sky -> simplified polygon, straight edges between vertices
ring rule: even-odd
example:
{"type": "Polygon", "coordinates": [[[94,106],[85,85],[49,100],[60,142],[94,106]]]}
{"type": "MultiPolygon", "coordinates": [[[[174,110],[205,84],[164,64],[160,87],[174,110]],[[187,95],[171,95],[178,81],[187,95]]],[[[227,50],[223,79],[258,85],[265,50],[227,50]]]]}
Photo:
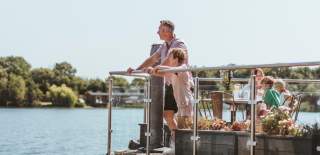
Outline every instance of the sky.
{"type": "Polygon", "coordinates": [[[106,78],[109,71],[126,70],[129,66],[136,67],[147,58],[152,44],[162,42],[156,33],[159,25],[159,20],[168,19],[174,22],[176,26],[175,32],[177,37],[185,41],[189,52],[190,65],[205,66],[210,67],[224,65],[232,63],[241,65],[248,64],[264,64],[268,63],[318,61],[320,57],[320,0],[270,0],[266,1],[252,0],[166,0],[159,1],[151,0],[11,0],[0,0],[0,56],[22,56],[31,64],[33,68],[44,67],[52,68],[55,63],[65,61],[71,63],[77,70],[77,75],[86,78],[106,78]]]}

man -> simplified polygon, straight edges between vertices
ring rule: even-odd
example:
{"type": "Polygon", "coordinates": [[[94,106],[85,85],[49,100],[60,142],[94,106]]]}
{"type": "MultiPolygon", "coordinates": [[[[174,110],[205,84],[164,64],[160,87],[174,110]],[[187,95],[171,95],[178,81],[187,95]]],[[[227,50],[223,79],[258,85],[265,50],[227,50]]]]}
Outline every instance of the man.
{"type": "MultiPolygon", "coordinates": [[[[160,25],[157,32],[161,40],[165,41],[164,42],[155,53],[146,59],[136,70],[143,70],[148,72],[151,71],[147,68],[159,62],[160,59],[161,65],[167,65],[169,60],[165,58],[169,55],[168,52],[171,48],[181,48],[185,50],[187,53],[187,49],[184,43],[180,40],[175,37],[174,30],[175,26],[174,25],[171,21],[167,20],[162,20],[161,22],[160,20],[160,25]]],[[[164,117],[171,131],[177,128],[177,125],[175,120],[174,119],[174,115],[178,110],[176,102],[173,95],[173,91],[172,86],[170,80],[169,80],[165,78],[165,94],[164,117]]],[[[127,71],[129,73],[130,73],[136,69],[129,67],[127,71]]],[[[186,60],[182,63],[187,64],[188,62],[188,57],[186,54],[186,60]]]]}

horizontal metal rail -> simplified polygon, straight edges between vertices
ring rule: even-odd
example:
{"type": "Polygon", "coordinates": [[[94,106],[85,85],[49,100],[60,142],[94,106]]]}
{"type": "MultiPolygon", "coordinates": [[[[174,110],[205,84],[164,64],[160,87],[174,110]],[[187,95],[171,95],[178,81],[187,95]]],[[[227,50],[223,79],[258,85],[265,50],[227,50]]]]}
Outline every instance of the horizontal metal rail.
{"type": "MultiPolygon", "coordinates": [[[[320,83],[320,80],[312,79],[281,79],[284,81],[288,83],[320,83]]],[[[211,82],[211,81],[215,82],[219,82],[223,81],[223,78],[199,78],[199,81],[211,82]]],[[[249,78],[231,78],[231,81],[236,82],[248,82],[249,80],[249,78]]]]}
{"type": "Polygon", "coordinates": [[[199,71],[218,70],[226,70],[245,69],[249,69],[260,68],[264,68],[283,67],[289,67],[308,66],[320,66],[320,61],[316,61],[314,62],[306,62],[288,63],[279,63],[269,64],[251,65],[242,65],[226,66],[208,67],[190,67],[183,69],[176,69],[178,68],[172,69],[167,69],[159,70],[159,72],[175,72],[194,71],[199,71]]]}
{"type": "MultiPolygon", "coordinates": [[[[264,68],[284,67],[289,67],[308,66],[320,66],[320,61],[316,61],[312,62],[305,62],[285,63],[278,63],[268,64],[248,65],[240,65],[226,66],[206,67],[190,67],[184,68],[164,69],[158,71],[160,72],[176,72],[195,71],[199,71],[218,70],[226,70],[245,69],[264,68]]],[[[125,71],[112,71],[108,73],[111,75],[121,75],[130,76],[136,74],[146,74],[146,76],[148,76],[146,73],[141,70],[133,70],[131,74],[127,74],[129,73],[125,71]]]]}

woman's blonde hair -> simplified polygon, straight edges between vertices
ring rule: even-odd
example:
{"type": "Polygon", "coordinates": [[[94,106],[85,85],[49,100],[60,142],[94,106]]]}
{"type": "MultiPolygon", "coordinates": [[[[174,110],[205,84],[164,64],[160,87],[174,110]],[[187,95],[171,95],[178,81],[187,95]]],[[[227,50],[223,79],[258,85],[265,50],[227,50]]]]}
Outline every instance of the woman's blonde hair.
{"type": "Polygon", "coordinates": [[[281,79],[276,79],[274,83],[274,88],[285,88],[286,87],[286,83],[281,79]]]}

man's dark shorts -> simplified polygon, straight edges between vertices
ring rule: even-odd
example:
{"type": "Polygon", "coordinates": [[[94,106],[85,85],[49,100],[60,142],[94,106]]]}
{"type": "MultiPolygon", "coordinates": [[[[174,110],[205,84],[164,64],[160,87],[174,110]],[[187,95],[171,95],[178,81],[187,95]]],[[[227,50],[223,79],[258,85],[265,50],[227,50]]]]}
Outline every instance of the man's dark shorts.
{"type": "Polygon", "coordinates": [[[173,110],[175,114],[178,110],[177,104],[176,102],[173,94],[173,90],[172,85],[166,85],[165,88],[165,101],[164,110],[173,110]]]}

